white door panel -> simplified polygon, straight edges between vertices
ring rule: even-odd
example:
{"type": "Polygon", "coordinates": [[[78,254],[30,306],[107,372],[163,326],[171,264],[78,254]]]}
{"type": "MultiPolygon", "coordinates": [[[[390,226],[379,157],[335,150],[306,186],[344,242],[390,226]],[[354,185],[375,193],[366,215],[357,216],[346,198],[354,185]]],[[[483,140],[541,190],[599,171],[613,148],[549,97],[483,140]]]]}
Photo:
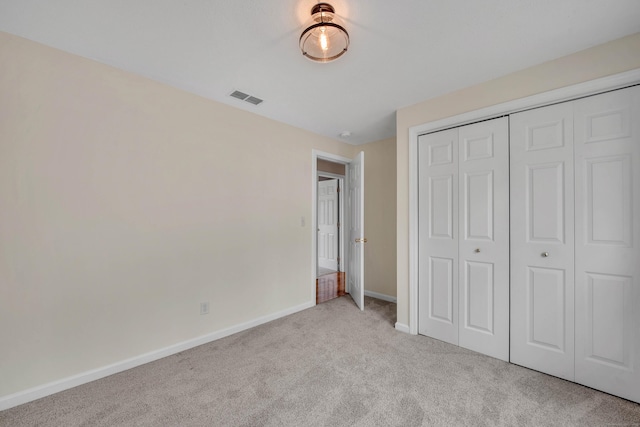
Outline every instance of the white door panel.
{"type": "MultiPolygon", "coordinates": [[[[471,261],[465,262],[464,275],[462,282],[465,286],[462,292],[465,294],[464,304],[464,321],[463,326],[465,329],[493,335],[495,326],[494,317],[494,264],[471,261]]],[[[465,346],[462,339],[460,345],[465,346]]]]}
{"type": "Polygon", "coordinates": [[[331,179],[318,182],[318,266],[337,271],[338,269],[338,179],[331,179]]]}
{"type": "Polygon", "coordinates": [[[528,344],[537,347],[561,353],[566,352],[565,332],[566,328],[565,309],[566,303],[565,298],[567,285],[565,275],[566,270],[534,267],[528,267],[526,281],[526,298],[528,305],[526,309],[528,344]]]}
{"type": "Polygon", "coordinates": [[[421,136],[419,140],[419,296],[419,333],[458,345],[458,267],[457,263],[458,251],[458,172],[457,168],[458,148],[458,129],[454,129],[421,136]]]}
{"type": "Polygon", "coordinates": [[[525,166],[526,179],[526,186],[524,190],[526,197],[525,221],[527,225],[526,234],[526,241],[532,243],[552,243],[562,245],[566,243],[565,236],[565,189],[563,184],[565,179],[565,161],[537,164],[529,164],[525,166]],[[542,205],[545,209],[537,209],[542,205]]]}
{"type": "Polygon", "coordinates": [[[431,238],[454,239],[454,231],[455,225],[453,221],[454,198],[456,193],[454,187],[455,180],[453,175],[442,175],[444,176],[428,177],[428,186],[430,187],[429,196],[429,205],[431,209],[429,223],[429,235],[431,238]]]}
{"type": "Polygon", "coordinates": [[[459,195],[459,225],[460,234],[458,251],[459,269],[459,345],[503,360],[509,360],[509,204],[509,170],[508,119],[504,117],[459,128],[459,144],[460,148],[459,171],[460,182],[459,195]]]}
{"type": "Polygon", "coordinates": [[[574,246],[573,219],[574,215],[573,148],[573,108],[570,102],[510,115],[510,152],[511,256],[511,323],[510,358],[512,362],[570,380],[574,380],[574,246]]]}
{"type": "Polygon", "coordinates": [[[350,217],[349,226],[350,230],[349,235],[349,241],[350,255],[349,259],[350,267],[347,272],[348,276],[348,291],[356,304],[361,310],[364,310],[364,197],[364,152],[360,152],[349,164],[349,195],[350,217]]]}
{"type": "Polygon", "coordinates": [[[419,333],[506,360],[509,353],[508,297],[509,293],[508,260],[508,119],[502,118],[421,136],[419,144],[419,333]]]}
{"type": "Polygon", "coordinates": [[[431,319],[451,324],[456,323],[454,319],[454,305],[453,294],[455,285],[453,281],[454,275],[454,260],[450,258],[429,257],[429,266],[428,291],[429,305],[428,312],[431,319]]]}
{"type": "Polygon", "coordinates": [[[640,403],[640,87],[635,87],[582,99],[575,102],[576,206],[576,381],[640,403]]]}

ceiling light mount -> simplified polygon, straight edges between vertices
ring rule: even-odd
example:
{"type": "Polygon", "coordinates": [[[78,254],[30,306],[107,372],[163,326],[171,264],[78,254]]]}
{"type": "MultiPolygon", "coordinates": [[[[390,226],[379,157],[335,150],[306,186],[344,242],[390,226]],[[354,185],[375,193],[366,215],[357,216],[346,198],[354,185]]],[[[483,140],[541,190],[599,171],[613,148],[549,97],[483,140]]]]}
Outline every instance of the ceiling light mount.
{"type": "Polygon", "coordinates": [[[330,4],[326,3],[318,3],[312,7],[311,14],[313,15],[317,13],[322,12],[335,13],[335,10],[330,4]]]}
{"type": "Polygon", "coordinates": [[[319,62],[330,62],[340,57],[348,50],[349,44],[349,35],[340,18],[336,16],[334,8],[329,3],[317,3],[311,10],[311,17],[305,26],[305,30],[301,34],[299,41],[300,48],[304,56],[311,60],[319,62]]]}

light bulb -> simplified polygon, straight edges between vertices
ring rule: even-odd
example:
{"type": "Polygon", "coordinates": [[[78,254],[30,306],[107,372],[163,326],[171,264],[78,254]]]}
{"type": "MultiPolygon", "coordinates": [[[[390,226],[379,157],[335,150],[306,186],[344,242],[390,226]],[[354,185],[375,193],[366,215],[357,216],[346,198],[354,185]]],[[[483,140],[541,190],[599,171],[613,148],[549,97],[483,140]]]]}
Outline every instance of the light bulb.
{"type": "Polygon", "coordinates": [[[321,48],[323,51],[327,51],[328,49],[328,40],[327,36],[325,32],[325,28],[324,27],[321,29],[320,40],[319,39],[321,48]]]}

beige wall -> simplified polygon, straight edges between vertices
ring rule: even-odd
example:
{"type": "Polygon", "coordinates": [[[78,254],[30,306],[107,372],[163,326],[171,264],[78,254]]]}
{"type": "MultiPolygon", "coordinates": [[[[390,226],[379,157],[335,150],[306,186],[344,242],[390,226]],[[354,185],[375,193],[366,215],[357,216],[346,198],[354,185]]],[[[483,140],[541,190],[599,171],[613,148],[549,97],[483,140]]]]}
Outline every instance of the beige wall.
{"type": "Polygon", "coordinates": [[[220,104],[138,76],[0,32],[0,330],[0,397],[116,362],[311,301],[311,152],[313,148],[351,158],[357,148],[220,104]],[[210,315],[199,315],[199,302],[210,302],[210,315]]]}
{"type": "Polygon", "coordinates": [[[640,68],[640,32],[636,34],[545,63],[481,84],[464,89],[402,109],[397,111],[397,282],[398,304],[398,322],[407,325],[409,320],[408,216],[408,131],[410,127],[434,121],[466,112],[559,88],[634,69],[640,68]]]}
{"type": "Polygon", "coordinates": [[[358,150],[364,151],[365,165],[365,236],[368,240],[365,246],[365,290],[374,292],[389,296],[396,297],[396,139],[392,138],[358,146],[358,150]]]}
{"type": "Polygon", "coordinates": [[[339,175],[345,175],[345,165],[331,162],[326,160],[318,159],[317,162],[317,171],[322,172],[327,172],[339,175]]]}

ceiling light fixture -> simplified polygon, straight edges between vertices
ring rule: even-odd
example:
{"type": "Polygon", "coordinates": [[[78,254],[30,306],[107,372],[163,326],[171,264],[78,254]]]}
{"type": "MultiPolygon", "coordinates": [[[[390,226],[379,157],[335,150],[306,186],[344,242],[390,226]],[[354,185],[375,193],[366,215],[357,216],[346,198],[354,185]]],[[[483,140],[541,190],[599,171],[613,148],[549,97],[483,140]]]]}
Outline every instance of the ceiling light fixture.
{"type": "Polygon", "coordinates": [[[329,3],[319,3],[314,5],[311,11],[311,18],[306,25],[306,29],[302,33],[299,40],[299,44],[303,55],[311,60],[319,62],[330,62],[342,56],[347,50],[349,46],[349,36],[341,21],[335,14],[334,8],[329,3]]]}

